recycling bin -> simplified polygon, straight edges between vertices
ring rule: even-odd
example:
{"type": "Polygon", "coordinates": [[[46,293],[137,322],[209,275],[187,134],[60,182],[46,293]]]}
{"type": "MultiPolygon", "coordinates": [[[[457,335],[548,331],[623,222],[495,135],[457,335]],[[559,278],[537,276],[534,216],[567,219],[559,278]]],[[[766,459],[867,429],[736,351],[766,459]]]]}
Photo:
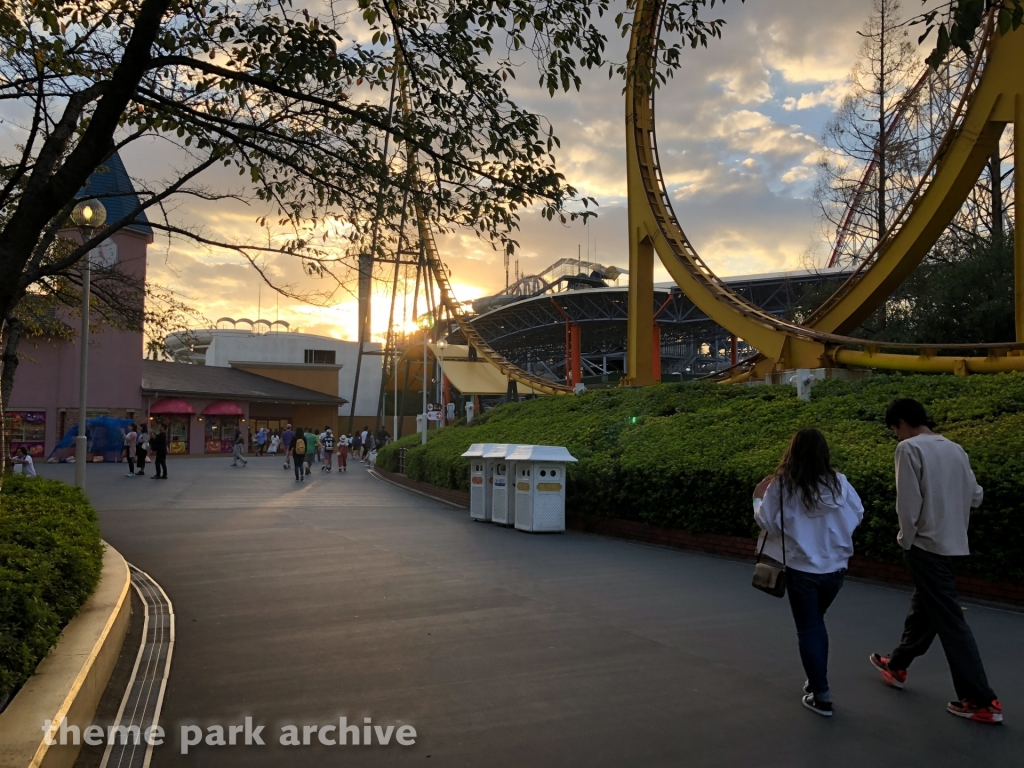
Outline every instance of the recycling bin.
{"type": "Polygon", "coordinates": [[[518,445],[506,455],[506,462],[515,464],[515,501],[514,524],[516,529],[531,532],[563,532],[565,527],[566,465],[577,461],[565,447],[551,446],[518,445]]]}

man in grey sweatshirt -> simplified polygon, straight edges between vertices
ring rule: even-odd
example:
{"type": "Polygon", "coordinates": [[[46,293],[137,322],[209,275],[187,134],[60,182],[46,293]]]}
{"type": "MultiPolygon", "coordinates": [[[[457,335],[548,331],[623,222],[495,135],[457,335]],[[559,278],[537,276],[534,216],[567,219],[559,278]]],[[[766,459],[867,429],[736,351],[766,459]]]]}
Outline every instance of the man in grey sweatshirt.
{"type": "Polygon", "coordinates": [[[893,402],[886,411],[886,423],[900,441],[895,453],[897,507],[900,529],[897,539],[904,551],[905,561],[915,586],[901,642],[889,657],[873,653],[869,659],[889,686],[903,689],[911,662],[926,652],[937,634],[946,654],[958,700],[948,703],[947,710],[952,714],[979,722],[994,723],[1002,722],[1002,708],[988,681],[972,631],[964,618],[955,584],[954,560],[969,554],[967,533],[971,509],[981,505],[984,490],[978,485],[963,447],[931,431],[923,405],[907,397],[893,402]]]}

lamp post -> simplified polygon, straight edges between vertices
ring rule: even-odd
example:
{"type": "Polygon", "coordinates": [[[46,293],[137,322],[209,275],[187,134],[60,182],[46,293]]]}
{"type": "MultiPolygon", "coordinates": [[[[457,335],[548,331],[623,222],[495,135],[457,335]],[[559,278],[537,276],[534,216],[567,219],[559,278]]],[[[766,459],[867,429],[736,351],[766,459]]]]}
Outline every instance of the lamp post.
{"type": "Polygon", "coordinates": [[[438,400],[441,410],[439,417],[439,427],[444,417],[445,406],[444,397],[444,375],[443,362],[444,352],[447,346],[447,341],[443,339],[437,342],[437,346],[440,352],[440,358],[439,362],[440,370],[438,381],[438,391],[439,393],[438,400]]]}
{"type": "MultiPolygon", "coordinates": [[[[91,281],[91,253],[87,252],[83,258],[82,279],[82,303],[80,367],[79,412],[78,417],[79,423],[75,457],[75,484],[84,490],[86,485],[86,472],[88,439],[86,434],[87,422],[88,349],[89,343],[89,324],[91,281]]],[[[90,237],[94,229],[102,227],[106,220],[106,210],[98,200],[90,199],[78,203],[72,211],[71,220],[81,233],[83,245],[90,237]]]]}
{"type": "Polygon", "coordinates": [[[426,444],[427,440],[427,389],[428,385],[427,374],[428,353],[427,340],[427,333],[434,325],[433,317],[428,314],[420,318],[418,324],[423,332],[423,358],[422,381],[422,423],[421,444],[426,444]]]}

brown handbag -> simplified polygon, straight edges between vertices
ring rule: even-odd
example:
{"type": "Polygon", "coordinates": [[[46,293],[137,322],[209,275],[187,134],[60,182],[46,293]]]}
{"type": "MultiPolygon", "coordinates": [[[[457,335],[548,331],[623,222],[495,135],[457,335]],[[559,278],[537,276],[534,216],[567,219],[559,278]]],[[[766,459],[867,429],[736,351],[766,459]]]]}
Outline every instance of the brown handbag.
{"type": "Polygon", "coordinates": [[[781,567],[760,561],[768,536],[766,531],[755,561],[755,567],[752,582],[753,587],[774,597],[781,598],[785,596],[786,590],[786,564],[784,518],[784,495],[780,477],[780,497],[781,509],[780,514],[782,534],[783,563],[781,567]]]}

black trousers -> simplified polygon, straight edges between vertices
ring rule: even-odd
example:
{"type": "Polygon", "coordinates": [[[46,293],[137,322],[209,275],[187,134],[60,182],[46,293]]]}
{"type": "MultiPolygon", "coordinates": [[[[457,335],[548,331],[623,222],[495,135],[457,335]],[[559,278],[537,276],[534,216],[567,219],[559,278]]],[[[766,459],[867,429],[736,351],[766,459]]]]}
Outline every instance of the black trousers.
{"type": "Polygon", "coordinates": [[[901,641],[890,657],[890,668],[897,670],[906,670],[913,660],[927,652],[937,634],[947,658],[957,697],[979,705],[986,705],[997,698],[989,685],[977,645],[972,632],[964,617],[956,588],[954,565],[955,558],[931,553],[915,546],[904,553],[906,565],[915,585],[901,641]]]}
{"type": "Polygon", "coordinates": [[[137,465],[139,474],[144,474],[144,469],[148,452],[140,448],[137,452],[137,465]]]}
{"type": "Polygon", "coordinates": [[[155,472],[157,477],[167,477],[166,454],[157,452],[154,459],[154,464],[155,472]]]}

